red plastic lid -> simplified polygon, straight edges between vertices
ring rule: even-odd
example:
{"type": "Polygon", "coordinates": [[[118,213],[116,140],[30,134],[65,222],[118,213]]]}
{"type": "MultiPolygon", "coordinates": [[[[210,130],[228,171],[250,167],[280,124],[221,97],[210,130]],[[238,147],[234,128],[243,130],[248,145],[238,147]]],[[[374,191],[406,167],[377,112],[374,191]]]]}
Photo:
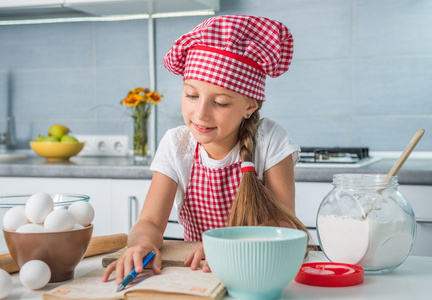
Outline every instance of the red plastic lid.
{"type": "Polygon", "coordinates": [[[363,283],[364,277],[364,269],[356,265],[338,263],[324,262],[315,262],[313,263],[307,263],[303,264],[294,280],[299,283],[313,286],[336,287],[351,286],[363,283]]]}

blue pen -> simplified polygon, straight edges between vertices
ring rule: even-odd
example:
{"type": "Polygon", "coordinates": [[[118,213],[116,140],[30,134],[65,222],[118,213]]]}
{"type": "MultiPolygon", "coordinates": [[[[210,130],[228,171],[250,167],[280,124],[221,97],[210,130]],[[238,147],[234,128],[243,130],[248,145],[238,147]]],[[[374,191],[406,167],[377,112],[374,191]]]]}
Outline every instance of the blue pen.
{"type": "MultiPolygon", "coordinates": [[[[131,271],[129,275],[126,276],[124,280],[120,283],[116,291],[118,292],[124,289],[128,284],[134,280],[134,279],[138,274],[135,270],[135,269],[131,271]]],[[[152,251],[143,259],[143,268],[152,260],[155,255],[155,253],[156,252],[152,251]]]]}

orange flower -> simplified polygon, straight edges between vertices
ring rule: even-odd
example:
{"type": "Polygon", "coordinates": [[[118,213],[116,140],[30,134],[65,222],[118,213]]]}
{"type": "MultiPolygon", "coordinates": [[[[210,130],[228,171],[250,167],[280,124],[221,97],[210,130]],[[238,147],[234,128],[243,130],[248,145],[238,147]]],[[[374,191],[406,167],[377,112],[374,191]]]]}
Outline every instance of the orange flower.
{"type": "Polygon", "coordinates": [[[133,110],[132,116],[135,118],[143,118],[147,119],[149,115],[150,111],[150,106],[154,104],[160,103],[163,96],[155,91],[154,92],[147,88],[139,87],[129,91],[127,95],[121,102],[122,105],[124,105],[133,110]]]}
{"type": "Polygon", "coordinates": [[[160,101],[161,103],[161,99],[163,96],[156,92],[154,92],[149,95],[149,101],[155,104],[159,103],[160,101]]]}
{"type": "Polygon", "coordinates": [[[122,102],[122,104],[128,106],[128,107],[137,106],[143,102],[142,96],[134,95],[128,95],[122,102]]]}
{"type": "Polygon", "coordinates": [[[151,90],[147,88],[141,87],[139,87],[135,89],[130,91],[131,92],[137,94],[144,94],[151,93],[151,90]]]}

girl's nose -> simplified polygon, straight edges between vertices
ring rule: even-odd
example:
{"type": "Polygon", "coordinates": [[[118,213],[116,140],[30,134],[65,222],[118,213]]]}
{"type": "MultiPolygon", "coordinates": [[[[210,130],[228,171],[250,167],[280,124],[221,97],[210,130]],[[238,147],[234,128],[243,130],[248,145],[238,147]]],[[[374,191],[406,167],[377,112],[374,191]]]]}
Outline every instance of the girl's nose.
{"type": "Polygon", "coordinates": [[[209,106],[208,101],[202,100],[204,101],[200,101],[199,105],[198,103],[196,114],[197,112],[197,117],[202,120],[204,120],[208,118],[209,116],[209,106]]]}

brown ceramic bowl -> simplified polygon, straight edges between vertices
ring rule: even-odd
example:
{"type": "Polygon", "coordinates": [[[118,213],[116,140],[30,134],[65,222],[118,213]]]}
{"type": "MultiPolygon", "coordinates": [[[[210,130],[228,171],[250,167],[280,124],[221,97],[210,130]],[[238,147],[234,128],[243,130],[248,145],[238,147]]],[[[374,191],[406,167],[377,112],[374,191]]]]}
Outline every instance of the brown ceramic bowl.
{"type": "Polygon", "coordinates": [[[51,270],[51,276],[50,283],[65,281],[73,278],[75,268],[84,256],[91,239],[93,228],[93,224],[83,229],[59,232],[27,233],[19,233],[11,231],[3,230],[5,240],[11,255],[14,260],[20,268],[28,261],[37,259],[46,262],[51,270]]]}

